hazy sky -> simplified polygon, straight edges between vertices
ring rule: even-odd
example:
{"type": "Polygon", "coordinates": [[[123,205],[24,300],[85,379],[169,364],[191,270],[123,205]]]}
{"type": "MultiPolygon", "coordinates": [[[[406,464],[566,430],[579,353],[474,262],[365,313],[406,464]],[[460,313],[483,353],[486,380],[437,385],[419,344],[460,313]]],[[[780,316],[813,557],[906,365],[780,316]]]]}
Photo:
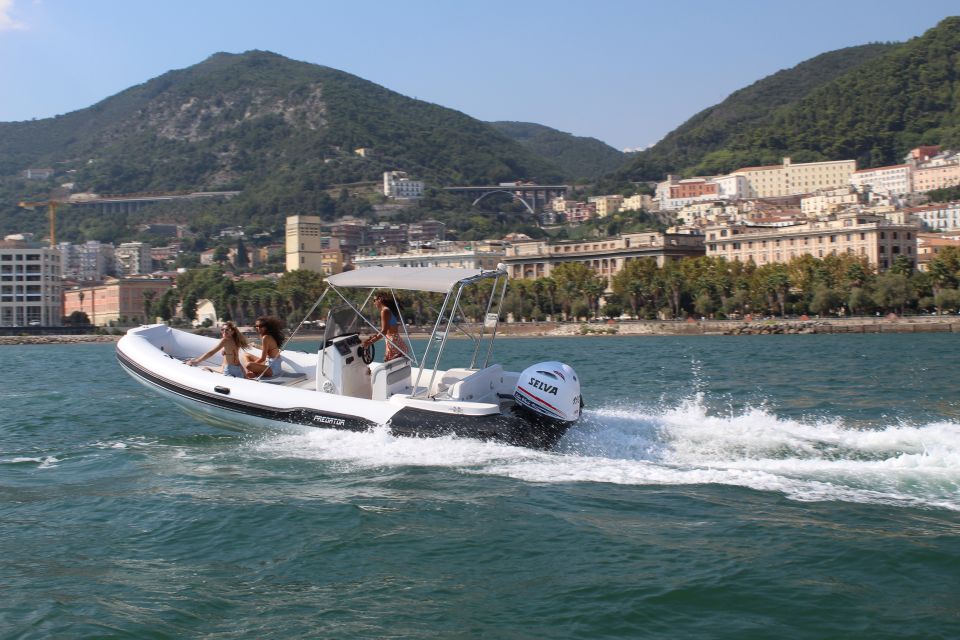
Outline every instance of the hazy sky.
{"type": "Polygon", "coordinates": [[[876,41],[905,41],[960,10],[957,0],[863,0],[741,1],[515,0],[511,1],[413,0],[397,1],[327,0],[0,0],[0,122],[48,117],[80,109],[172,69],[194,65],[217,51],[237,53],[256,48],[346,71],[403,94],[446,106],[483,120],[533,121],[578,135],[595,137],[617,148],[649,146],[695,113],[759,79],[827,51],[876,41]]]}

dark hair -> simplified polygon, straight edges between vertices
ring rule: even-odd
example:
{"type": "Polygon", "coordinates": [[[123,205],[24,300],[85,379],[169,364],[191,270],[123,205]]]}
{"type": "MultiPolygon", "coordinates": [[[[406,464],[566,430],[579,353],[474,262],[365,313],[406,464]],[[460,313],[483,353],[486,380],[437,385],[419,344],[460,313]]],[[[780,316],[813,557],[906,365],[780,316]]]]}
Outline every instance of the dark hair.
{"type": "Polygon", "coordinates": [[[399,306],[394,297],[382,292],[375,294],[374,299],[378,300],[388,308],[393,314],[399,323],[401,316],[399,306]]]}
{"type": "Polygon", "coordinates": [[[266,329],[266,334],[274,338],[277,344],[278,348],[282,347],[284,339],[283,330],[283,322],[278,318],[271,316],[261,316],[256,319],[255,323],[261,323],[266,329]]]}

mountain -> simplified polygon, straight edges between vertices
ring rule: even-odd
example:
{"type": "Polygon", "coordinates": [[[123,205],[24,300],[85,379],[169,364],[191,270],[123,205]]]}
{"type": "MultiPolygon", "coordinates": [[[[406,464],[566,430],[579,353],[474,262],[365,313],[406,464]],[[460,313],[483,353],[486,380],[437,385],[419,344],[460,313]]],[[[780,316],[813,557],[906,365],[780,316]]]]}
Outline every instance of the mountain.
{"type": "Polygon", "coordinates": [[[593,179],[616,170],[623,164],[625,154],[594,138],[575,136],[540,124],[508,121],[490,122],[490,124],[502,133],[523,145],[538,155],[561,168],[566,174],[576,179],[593,179]]]}
{"type": "Polygon", "coordinates": [[[925,33],[825,84],[795,103],[774,113],[770,121],[733,135],[720,150],[705,157],[700,167],[708,171],[742,161],[767,162],[788,155],[799,161],[854,158],[862,168],[898,163],[910,149],[922,144],[936,144],[953,149],[960,148],[960,17],[949,17],[925,33]]]}
{"type": "Polygon", "coordinates": [[[53,118],[28,122],[0,123],[0,175],[11,175],[28,166],[48,165],[76,170],[75,180],[81,187],[103,192],[238,188],[252,188],[261,191],[319,188],[331,184],[379,180],[383,170],[398,169],[436,184],[478,184],[520,179],[560,180],[564,172],[487,124],[456,111],[400,95],[368,81],[331,68],[295,61],[270,52],[253,51],[241,54],[217,53],[198,65],[168,73],[106,99],[91,107],[53,118]],[[353,153],[359,147],[373,150],[365,158],[353,153]]]}
{"type": "Polygon", "coordinates": [[[661,180],[667,173],[684,173],[701,163],[707,154],[725,147],[737,136],[773,121],[778,110],[797,103],[821,87],[863,65],[894,51],[899,44],[868,44],[821,54],[786,70],[782,70],[733,93],[722,102],[696,114],[653,146],[628,159],[624,166],[616,172],[613,180],[619,182],[630,180],[661,180]]]}
{"type": "Polygon", "coordinates": [[[900,44],[867,45],[825,54],[763,80],[731,96],[721,104],[698,114],[648,151],[640,153],[604,182],[613,185],[633,180],[662,179],[666,173],[712,175],[748,165],[779,163],[785,155],[797,162],[854,158],[862,168],[898,163],[908,150],[922,144],[937,144],[950,148],[960,148],[960,17],[948,17],[922,35],[900,44]]]}

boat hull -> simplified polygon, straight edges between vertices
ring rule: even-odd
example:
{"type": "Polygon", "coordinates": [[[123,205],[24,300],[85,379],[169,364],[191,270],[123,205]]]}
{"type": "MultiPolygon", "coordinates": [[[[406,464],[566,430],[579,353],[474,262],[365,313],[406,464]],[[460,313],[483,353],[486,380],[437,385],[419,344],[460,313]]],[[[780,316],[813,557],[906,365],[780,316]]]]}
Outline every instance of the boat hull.
{"type": "MultiPolygon", "coordinates": [[[[553,448],[572,424],[549,419],[508,402],[504,405],[500,413],[485,415],[470,415],[433,411],[414,407],[390,406],[390,414],[366,415],[343,410],[338,396],[311,392],[311,406],[277,407],[233,396],[229,386],[234,379],[223,377],[223,385],[215,385],[212,392],[159,374],[124,353],[118,344],[117,359],[122,368],[138,382],[168,398],[193,418],[216,427],[239,431],[262,430],[298,431],[330,428],[353,431],[366,431],[385,424],[393,435],[409,437],[433,437],[454,436],[488,441],[492,440],[513,445],[541,449],[553,448]]],[[[245,384],[267,384],[241,381],[245,384]]]]}

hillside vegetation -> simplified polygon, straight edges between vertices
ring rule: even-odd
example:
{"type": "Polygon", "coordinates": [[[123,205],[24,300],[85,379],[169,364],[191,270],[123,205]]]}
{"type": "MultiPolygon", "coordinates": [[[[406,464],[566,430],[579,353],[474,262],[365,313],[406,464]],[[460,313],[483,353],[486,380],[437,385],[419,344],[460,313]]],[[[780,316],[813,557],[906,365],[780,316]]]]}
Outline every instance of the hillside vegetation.
{"type": "Polygon", "coordinates": [[[633,180],[658,180],[668,173],[709,175],[751,165],[777,163],[786,155],[799,162],[854,158],[862,168],[897,163],[908,150],[920,144],[940,144],[947,147],[960,147],[960,17],[949,17],[921,36],[901,44],[873,44],[827,53],[762,80],[730,96],[722,103],[696,115],[652,148],[638,155],[610,178],[612,184],[633,180]]]}
{"type": "MultiPolygon", "coordinates": [[[[564,172],[487,124],[456,111],[406,97],[349,74],[326,67],[295,61],[267,52],[255,51],[237,55],[219,53],[195,66],[171,72],[124,91],[89,108],[53,118],[28,122],[0,123],[0,174],[8,177],[29,166],[53,166],[60,172],[76,170],[70,179],[81,189],[104,193],[197,190],[243,189],[244,193],[231,207],[239,222],[261,215],[277,220],[290,213],[329,215],[348,211],[330,198],[330,186],[380,180],[384,170],[402,169],[414,177],[441,184],[481,184],[520,179],[554,182],[563,180],[564,172]],[[365,158],[354,153],[359,147],[372,150],[365,158]]],[[[16,216],[15,202],[0,202],[0,215],[16,216]]]]}
{"type": "Polygon", "coordinates": [[[790,69],[782,70],[733,93],[722,102],[696,114],[652,147],[641,152],[626,162],[616,174],[615,180],[659,180],[669,173],[690,173],[690,169],[700,164],[708,153],[724,148],[738,134],[772,121],[777,110],[796,103],[818,88],[844,74],[895,49],[897,44],[869,44],[821,54],[790,69]]]}
{"type": "Polygon", "coordinates": [[[574,179],[593,179],[616,170],[623,164],[625,156],[622,152],[594,138],[577,136],[535,123],[500,121],[489,123],[503,134],[525,146],[538,155],[558,166],[569,176],[574,179]]]}

